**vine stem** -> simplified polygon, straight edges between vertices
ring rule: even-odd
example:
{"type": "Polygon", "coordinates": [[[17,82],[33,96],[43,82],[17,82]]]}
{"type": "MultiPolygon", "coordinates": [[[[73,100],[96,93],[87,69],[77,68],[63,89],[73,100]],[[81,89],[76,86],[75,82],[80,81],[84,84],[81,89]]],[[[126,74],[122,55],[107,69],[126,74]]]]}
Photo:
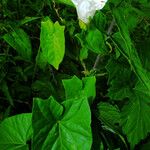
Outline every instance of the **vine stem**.
{"type": "MultiPolygon", "coordinates": [[[[110,26],[108,28],[107,33],[108,37],[110,35],[115,24],[115,19],[113,17],[113,21],[112,19],[110,26]]],[[[100,60],[100,54],[98,54],[96,58],[95,62],[93,66],[93,70],[96,70],[98,64],[100,60]]]]}

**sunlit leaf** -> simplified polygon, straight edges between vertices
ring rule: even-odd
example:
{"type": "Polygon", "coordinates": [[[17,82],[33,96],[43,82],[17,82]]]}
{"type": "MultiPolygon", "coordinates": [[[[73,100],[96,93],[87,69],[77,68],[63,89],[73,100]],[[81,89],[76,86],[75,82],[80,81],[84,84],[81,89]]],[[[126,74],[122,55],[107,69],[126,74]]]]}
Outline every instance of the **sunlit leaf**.
{"type": "Polygon", "coordinates": [[[44,100],[38,98],[34,100],[33,113],[32,123],[33,125],[33,150],[41,149],[42,150],[50,149],[57,150],[64,150],[69,149],[76,150],[81,149],[90,150],[92,142],[92,137],[90,123],[91,125],[91,117],[90,110],[87,99],[85,97],[79,98],[75,98],[67,100],[60,104],[52,97],[48,98],[50,99],[44,100]]]}
{"type": "Polygon", "coordinates": [[[63,59],[65,51],[65,43],[64,30],[64,26],[59,25],[59,24],[57,21],[55,24],[47,17],[41,22],[41,26],[40,43],[41,51],[39,51],[37,58],[37,62],[39,66],[43,69],[45,69],[47,63],[50,64],[57,69],[59,68],[59,66],[63,59]]]}
{"type": "Polygon", "coordinates": [[[27,141],[31,139],[32,133],[31,120],[31,116],[33,116],[29,113],[27,114],[22,114],[7,118],[0,124],[0,149],[5,150],[29,150],[29,145],[28,147],[27,141]]]}

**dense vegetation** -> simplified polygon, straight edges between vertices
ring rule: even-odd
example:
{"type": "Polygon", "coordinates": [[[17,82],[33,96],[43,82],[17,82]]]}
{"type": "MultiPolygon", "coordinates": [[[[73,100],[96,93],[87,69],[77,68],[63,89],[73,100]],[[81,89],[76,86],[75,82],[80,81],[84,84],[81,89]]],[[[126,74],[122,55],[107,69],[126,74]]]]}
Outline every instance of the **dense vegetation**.
{"type": "Polygon", "coordinates": [[[30,149],[37,150],[98,150],[109,149],[126,150],[128,149],[149,150],[150,144],[150,58],[150,0],[108,0],[104,8],[96,13],[87,25],[78,20],[76,9],[70,0],[0,0],[0,150],[26,150],[30,149]]]}

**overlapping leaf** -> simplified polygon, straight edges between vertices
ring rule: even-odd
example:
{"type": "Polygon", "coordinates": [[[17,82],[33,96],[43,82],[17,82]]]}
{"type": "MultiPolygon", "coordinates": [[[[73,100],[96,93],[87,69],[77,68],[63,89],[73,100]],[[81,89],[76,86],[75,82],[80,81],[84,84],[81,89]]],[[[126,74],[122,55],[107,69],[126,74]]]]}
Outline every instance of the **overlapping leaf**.
{"type": "Polygon", "coordinates": [[[125,19],[123,15],[123,10],[118,8],[113,11],[113,14],[115,18],[117,24],[120,32],[120,36],[121,40],[115,40],[115,41],[120,48],[121,53],[125,56],[131,65],[132,68],[135,73],[139,79],[139,80],[143,82],[143,83],[147,88],[150,92],[150,78],[147,74],[147,72],[143,67],[141,63],[140,59],[135,48],[134,47],[130,38],[130,36],[126,23],[125,19]],[[123,45],[118,41],[123,41],[124,44],[123,45]]]}
{"type": "Polygon", "coordinates": [[[130,96],[132,93],[131,88],[132,90],[132,85],[134,82],[134,81],[131,77],[131,71],[128,64],[125,63],[124,59],[120,59],[116,60],[112,58],[113,59],[110,59],[106,67],[106,68],[109,73],[109,78],[108,82],[110,86],[108,90],[108,94],[107,95],[113,100],[123,100],[125,98],[130,97],[130,96]],[[132,79],[132,83],[131,81],[132,79]]]}
{"type": "Polygon", "coordinates": [[[30,113],[28,114],[22,114],[11,117],[4,120],[0,125],[0,149],[3,150],[29,150],[29,145],[28,147],[27,141],[30,140],[30,139],[32,135],[31,118],[32,115],[30,113]]]}
{"type": "Polygon", "coordinates": [[[137,85],[134,91],[134,94],[131,96],[128,104],[124,106],[122,111],[121,118],[121,122],[123,130],[124,133],[126,134],[132,150],[137,143],[141,142],[139,141],[147,137],[148,133],[150,133],[150,116],[149,118],[150,110],[150,104],[149,100],[150,98],[150,94],[148,93],[146,93],[145,88],[146,88],[143,84],[143,90],[142,88],[141,90],[142,85],[137,85]],[[140,90],[139,88],[140,86],[140,90]],[[142,92],[140,91],[142,90],[142,92]],[[144,92],[145,90],[145,94],[144,92]]]}
{"type": "Polygon", "coordinates": [[[118,106],[114,106],[108,103],[107,103],[102,102],[98,104],[98,117],[104,124],[113,129],[114,129],[116,125],[120,123],[120,110],[116,107],[118,106]]]}
{"type": "Polygon", "coordinates": [[[96,82],[96,78],[94,76],[88,77],[86,77],[81,80],[75,76],[74,76],[70,79],[63,80],[63,85],[65,89],[66,98],[68,98],[66,99],[71,98],[80,97],[80,95],[84,94],[88,99],[90,104],[92,103],[96,95],[96,90],[95,86],[96,82]]]}
{"type": "Polygon", "coordinates": [[[58,150],[90,150],[92,142],[92,137],[90,125],[91,123],[91,118],[90,109],[86,97],[77,98],[69,99],[60,104],[55,100],[51,96],[48,100],[36,99],[34,100],[33,113],[33,117],[32,121],[33,127],[33,150],[38,150],[36,149],[45,150],[49,149],[58,150]]]}
{"type": "Polygon", "coordinates": [[[96,28],[91,29],[89,30],[87,35],[86,38],[86,43],[88,44],[86,44],[88,49],[96,53],[103,54],[105,53],[105,49],[104,38],[102,32],[96,28]]]}

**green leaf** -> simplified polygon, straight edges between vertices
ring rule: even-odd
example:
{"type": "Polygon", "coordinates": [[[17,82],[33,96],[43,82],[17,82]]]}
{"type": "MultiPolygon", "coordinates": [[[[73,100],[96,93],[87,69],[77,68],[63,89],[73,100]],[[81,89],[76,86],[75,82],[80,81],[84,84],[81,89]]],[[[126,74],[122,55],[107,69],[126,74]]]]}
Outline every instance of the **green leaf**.
{"type": "Polygon", "coordinates": [[[142,63],[145,69],[150,70],[150,60],[149,62],[150,58],[150,53],[149,48],[150,50],[150,43],[149,45],[150,41],[150,38],[146,39],[146,37],[145,35],[145,39],[144,39],[137,43],[137,46],[138,50],[141,60],[142,63]]]}
{"type": "Polygon", "coordinates": [[[23,56],[21,57],[27,60],[31,60],[32,53],[32,49],[31,44],[29,37],[24,31],[23,29],[16,29],[12,32],[4,35],[3,38],[7,43],[15,49],[20,56],[23,56]]]}
{"type": "Polygon", "coordinates": [[[102,11],[97,11],[95,15],[94,16],[93,20],[94,24],[97,28],[98,29],[103,32],[105,32],[106,21],[106,17],[103,13],[102,11]]]}
{"type": "Polygon", "coordinates": [[[49,149],[58,150],[65,150],[69,149],[74,150],[90,150],[92,142],[92,137],[90,123],[91,125],[91,115],[90,110],[87,99],[85,97],[79,98],[69,99],[60,104],[56,101],[55,101],[53,97],[51,97],[47,100],[43,100],[39,98],[38,98],[34,100],[33,111],[33,116],[32,120],[33,126],[33,150],[38,150],[36,149],[45,150],[49,149]]]}
{"type": "Polygon", "coordinates": [[[79,56],[81,61],[83,61],[83,60],[88,58],[88,49],[86,47],[82,47],[84,48],[81,48],[80,52],[80,56],[79,56]]]}
{"type": "Polygon", "coordinates": [[[134,82],[132,78],[131,77],[131,71],[129,66],[122,58],[117,60],[116,60],[112,58],[112,60],[111,58],[106,66],[106,68],[109,74],[109,77],[108,82],[110,86],[108,90],[108,92],[107,97],[108,95],[110,99],[115,100],[123,100],[125,98],[129,98],[132,93],[131,88],[132,90],[132,85],[134,82]],[[131,81],[132,79],[132,83],[131,81]]]}
{"type": "Polygon", "coordinates": [[[71,0],[54,0],[57,2],[62,3],[67,5],[74,6],[74,5],[71,0]]]}
{"type": "Polygon", "coordinates": [[[40,18],[41,17],[25,17],[25,18],[20,21],[19,20],[19,25],[23,25],[31,22],[40,18]]]}
{"type": "Polygon", "coordinates": [[[59,65],[62,61],[64,56],[65,50],[65,43],[64,30],[64,26],[59,25],[59,24],[57,21],[54,25],[53,22],[48,18],[50,17],[46,17],[41,23],[41,27],[40,42],[41,51],[39,53],[37,57],[37,64],[43,69],[45,69],[47,63],[51,64],[54,68],[58,69],[59,67],[59,65]]]}
{"type": "Polygon", "coordinates": [[[78,78],[75,76],[74,76],[70,79],[66,79],[62,81],[63,83],[63,87],[64,85],[65,91],[66,99],[72,98],[80,96],[81,90],[82,92],[82,88],[83,84],[82,86],[82,81],[78,78]]]}
{"type": "Polygon", "coordinates": [[[1,87],[0,88],[3,92],[7,99],[10,104],[10,105],[14,106],[14,104],[13,100],[9,91],[8,85],[7,85],[6,81],[3,80],[1,84],[1,87]]]}
{"type": "Polygon", "coordinates": [[[22,114],[11,117],[8,118],[3,121],[0,125],[0,149],[3,150],[29,150],[29,145],[28,147],[27,141],[30,140],[32,134],[31,121],[31,116],[33,116],[29,113],[27,114],[22,114]]]}
{"type": "Polygon", "coordinates": [[[121,115],[121,123],[123,131],[126,134],[131,147],[131,149],[133,149],[135,145],[139,143],[142,139],[146,138],[147,135],[150,131],[150,116],[149,118],[150,110],[150,104],[149,102],[150,96],[149,96],[145,94],[141,94],[143,93],[139,92],[138,87],[135,88],[135,93],[131,96],[128,104],[123,107],[121,115]]]}
{"type": "Polygon", "coordinates": [[[143,83],[147,88],[150,93],[150,78],[147,73],[147,72],[143,67],[137,52],[132,43],[128,29],[125,18],[123,15],[124,14],[123,9],[119,8],[113,11],[113,14],[115,19],[120,32],[120,38],[121,40],[115,40],[115,41],[117,48],[119,45],[121,52],[129,62],[130,63],[133,70],[139,79],[139,80],[143,82],[143,83]],[[122,45],[121,43],[125,43],[122,45]],[[120,44],[119,42],[122,41],[121,42],[120,44]]]}
{"type": "MultiPolygon", "coordinates": [[[[149,96],[150,96],[150,93],[147,89],[143,84],[142,82],[138,82],[136,85],[135,90],[142,94],[149,96]]],[[[149,73],[149,75],[150,75],[150,74],[149,73]]]]}
{"type": "Polygon", "coordinates": [[[53,95],[55,91],[56,92],[57,92],[54,88],[51,82],[47,80],[49,79],[47,78],[43,78],[45,77],[41,78],[41,80],[36,80],[36,81],[32,83],[32,88],[33,92],[39,93],[38,94],[39,96],[43,98],[47,98],[50,96],[48,95],[53,95]]]}
{"type": "Polygon", "coordinates": [[[95,76],[90,76],[92,77],[86,77],[82,79],[83,83],[83,90],[85,93],[85,94],[88,98],[89,99],[89,103],[92,104],[93,100],[95,99],[96,93],[96,80],[95,76]]]}
{"type": "Polygon", "coordinates": [[[104,129],[112,133],[117,135],[120,139],[126,148],[127,150],[128,148],[128,147],[124,138],[120,133],[119,129],[121,121],[121,114],[119,109],[116,104],[115,106],[114,104],[114,106],[108,103],[104,102],[101,102],[98,104],[97,117],[103,124],[102,128],[103,126],[103,130],[104,129]]]}
{"type": "Polygon", "coordinates": [[[123,8],[125,9],[123,10],[126,20],[128,20],[126,23],[129,31],[133,31],[137,25],[138,23],[139,15],[138,15],[130,4],[127,4],[127,6],[123,8]],[[130,15],[131,14],[133,15],[130,15]]]}
{"type": "Polygon", "coordinates": [[[120,124],[120,111],[117,106],[114,106],[108,103],[107,103],[102,102],[98,104],[98,112],[97,116],[98,114],[98,119],[102,121],[104,124],[113,129],[115,129],[115,126],[118,124],[120,124]]]}
{"type": "Polygon", "coordinates": [[[80,97],[83,93],[88,99],[90,104],[92,103],[96,95],[96,87],[95,89],[96,80],[95,76],[87,77],[86,77],[81,80],[75,76],[74,76],[70,79],[63,80],[63,85],[65,89],[66,100],[67,99],[71,98],[75,98],[80,97]]]}
{"type": "Polygon", "coordinates": [[[100,54],[104,54],[105,53],[104,46],[104,38],[102,33],[96,28],[89,30],[87,35],[86,38],[87,48],[96,53],[100,54]]]}

